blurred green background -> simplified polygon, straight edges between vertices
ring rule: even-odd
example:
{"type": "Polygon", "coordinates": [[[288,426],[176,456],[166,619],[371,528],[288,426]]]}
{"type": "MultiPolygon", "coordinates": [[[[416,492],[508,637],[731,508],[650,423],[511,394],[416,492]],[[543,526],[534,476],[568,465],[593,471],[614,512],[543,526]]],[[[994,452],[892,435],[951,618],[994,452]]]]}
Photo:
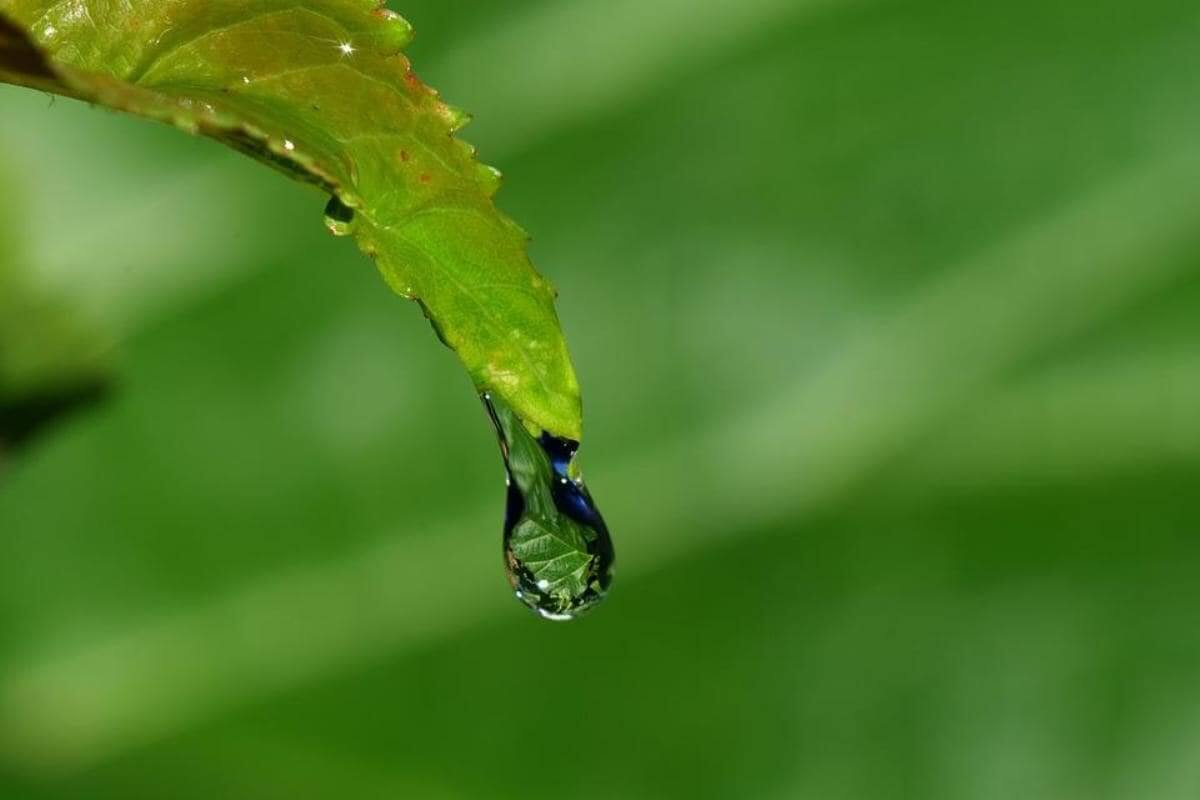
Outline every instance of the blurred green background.
{"type": "Polygon", "coordinates": [[[1200,788],[1200,13],[1193,0],[1022,0],[1001,4],[871,0],[405,0],[419,73],[478,120],[464,135],[509,176],[500,204],[535,235],[534,259],[562,290],[560,308],[586,392],[586,474],[618,542],[617,584],[602,610],[568,627],[536,621],[511,598],[500,567],[503,472],[484,416],[454,358],[351,246],[323,232],[320,197],[206,140],[31,92],[0,87],[2,213],[27,278],[115,347],[117,386],[110,401],[55,428],[6,463],[0,482],[0,798],[1014,798],[1197,798],[1200,788]]]}

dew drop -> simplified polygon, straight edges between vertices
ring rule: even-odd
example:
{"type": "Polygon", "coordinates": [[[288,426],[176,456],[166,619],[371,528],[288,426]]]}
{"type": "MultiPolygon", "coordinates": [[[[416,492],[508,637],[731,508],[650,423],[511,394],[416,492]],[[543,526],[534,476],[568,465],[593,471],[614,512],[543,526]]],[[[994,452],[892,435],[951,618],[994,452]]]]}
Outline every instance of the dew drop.
{"type": "Polygon", "coordinates": [[[518,599],[545,619],[560,621],[572,620],[595,607],[605,596],[610,586],[615,553],[608,529],[585,485],[578,477],[575,458],[579,443],[543,432],[535,434],[505,402],[487,393],[482,399],[496,428],[507,472],[507,505],[504,529],[504,561],[507,575],[518,599]]]}
{"type": "Polygon", "coordinates": [[[346,205],[334,195],[328,202],[324,212],[326,226],[333,235],[341,237],[352,235],[355,227],[355,211],[346,205]]]}

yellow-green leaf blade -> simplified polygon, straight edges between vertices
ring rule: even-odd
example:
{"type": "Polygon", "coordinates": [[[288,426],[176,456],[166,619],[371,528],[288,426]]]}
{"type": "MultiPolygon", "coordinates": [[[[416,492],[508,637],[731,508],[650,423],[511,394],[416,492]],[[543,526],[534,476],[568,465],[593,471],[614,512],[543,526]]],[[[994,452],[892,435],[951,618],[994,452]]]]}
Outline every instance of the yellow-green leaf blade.
{"type": "Polygon", "coordinates": [[[579,439],[581,426],[578,387],[554,308],[554,290],[528,262],[526,233],[496,209],[492,199],[499,183],[496,172],[476,161],[473,149],[452,135],[466,120],[415,77],[402,50],[412,34],[407,23],[390,11],[360,0],[138,0],[117,4],[94,0],[0,0],[0,12],[28,37],[24,42],[7,33],[0,41],[0,79],[38,86],[206,134],[333,194],[353,223],[334,230],[355,233],[361,249],[374,259],[391,287],[420,303],[444,341],[456,351],[478,387],[496,392],[530,423],[561,436],[579,439]]]}

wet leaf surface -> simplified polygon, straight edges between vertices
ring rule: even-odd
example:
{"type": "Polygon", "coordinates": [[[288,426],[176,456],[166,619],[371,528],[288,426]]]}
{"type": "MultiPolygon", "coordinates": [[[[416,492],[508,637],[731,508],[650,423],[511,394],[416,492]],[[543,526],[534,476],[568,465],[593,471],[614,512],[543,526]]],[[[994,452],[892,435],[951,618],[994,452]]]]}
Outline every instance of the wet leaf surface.
{"type": "Polygon", "coordinates": [[[478,388],[496,392],[533,425],[577,440],[582,435],[578,386],[554,308],[554,289],[529,264],[526,233],[497,209],[492,199],[499,185],[499,173],[475,160],[473,149],[452,135],[468,121],[464,113],[447,105],[416,76],[403,52],[413,33],[408,23],[392,11],[362,0],[140,1],[117,4],[88,0],[0,1],[0,77],[164,122],[218,140],[331,195],[330,226],[337,234],[353,234],[396,293],[419,302],[441,339],[457,352],[478,388]]]}

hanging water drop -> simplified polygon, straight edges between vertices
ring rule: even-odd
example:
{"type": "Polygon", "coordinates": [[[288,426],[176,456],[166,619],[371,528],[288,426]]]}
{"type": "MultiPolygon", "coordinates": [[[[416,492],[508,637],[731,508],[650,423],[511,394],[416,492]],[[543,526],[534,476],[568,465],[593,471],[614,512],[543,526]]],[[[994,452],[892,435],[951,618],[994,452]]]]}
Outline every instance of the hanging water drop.
{"type": "Polygon", "coordinates": [[[506,519],[504,526],[504,561],[509,581],[521,601],[544,618],[557,621],[573,619],[590,610],[604,598],[611,584],[615,550],[605,523],[578,474],[575,458],[579,443],[542,432],[536,434],[499,398],[485,393],[483,400],[498,433],[508,479],[506,519]]]}

